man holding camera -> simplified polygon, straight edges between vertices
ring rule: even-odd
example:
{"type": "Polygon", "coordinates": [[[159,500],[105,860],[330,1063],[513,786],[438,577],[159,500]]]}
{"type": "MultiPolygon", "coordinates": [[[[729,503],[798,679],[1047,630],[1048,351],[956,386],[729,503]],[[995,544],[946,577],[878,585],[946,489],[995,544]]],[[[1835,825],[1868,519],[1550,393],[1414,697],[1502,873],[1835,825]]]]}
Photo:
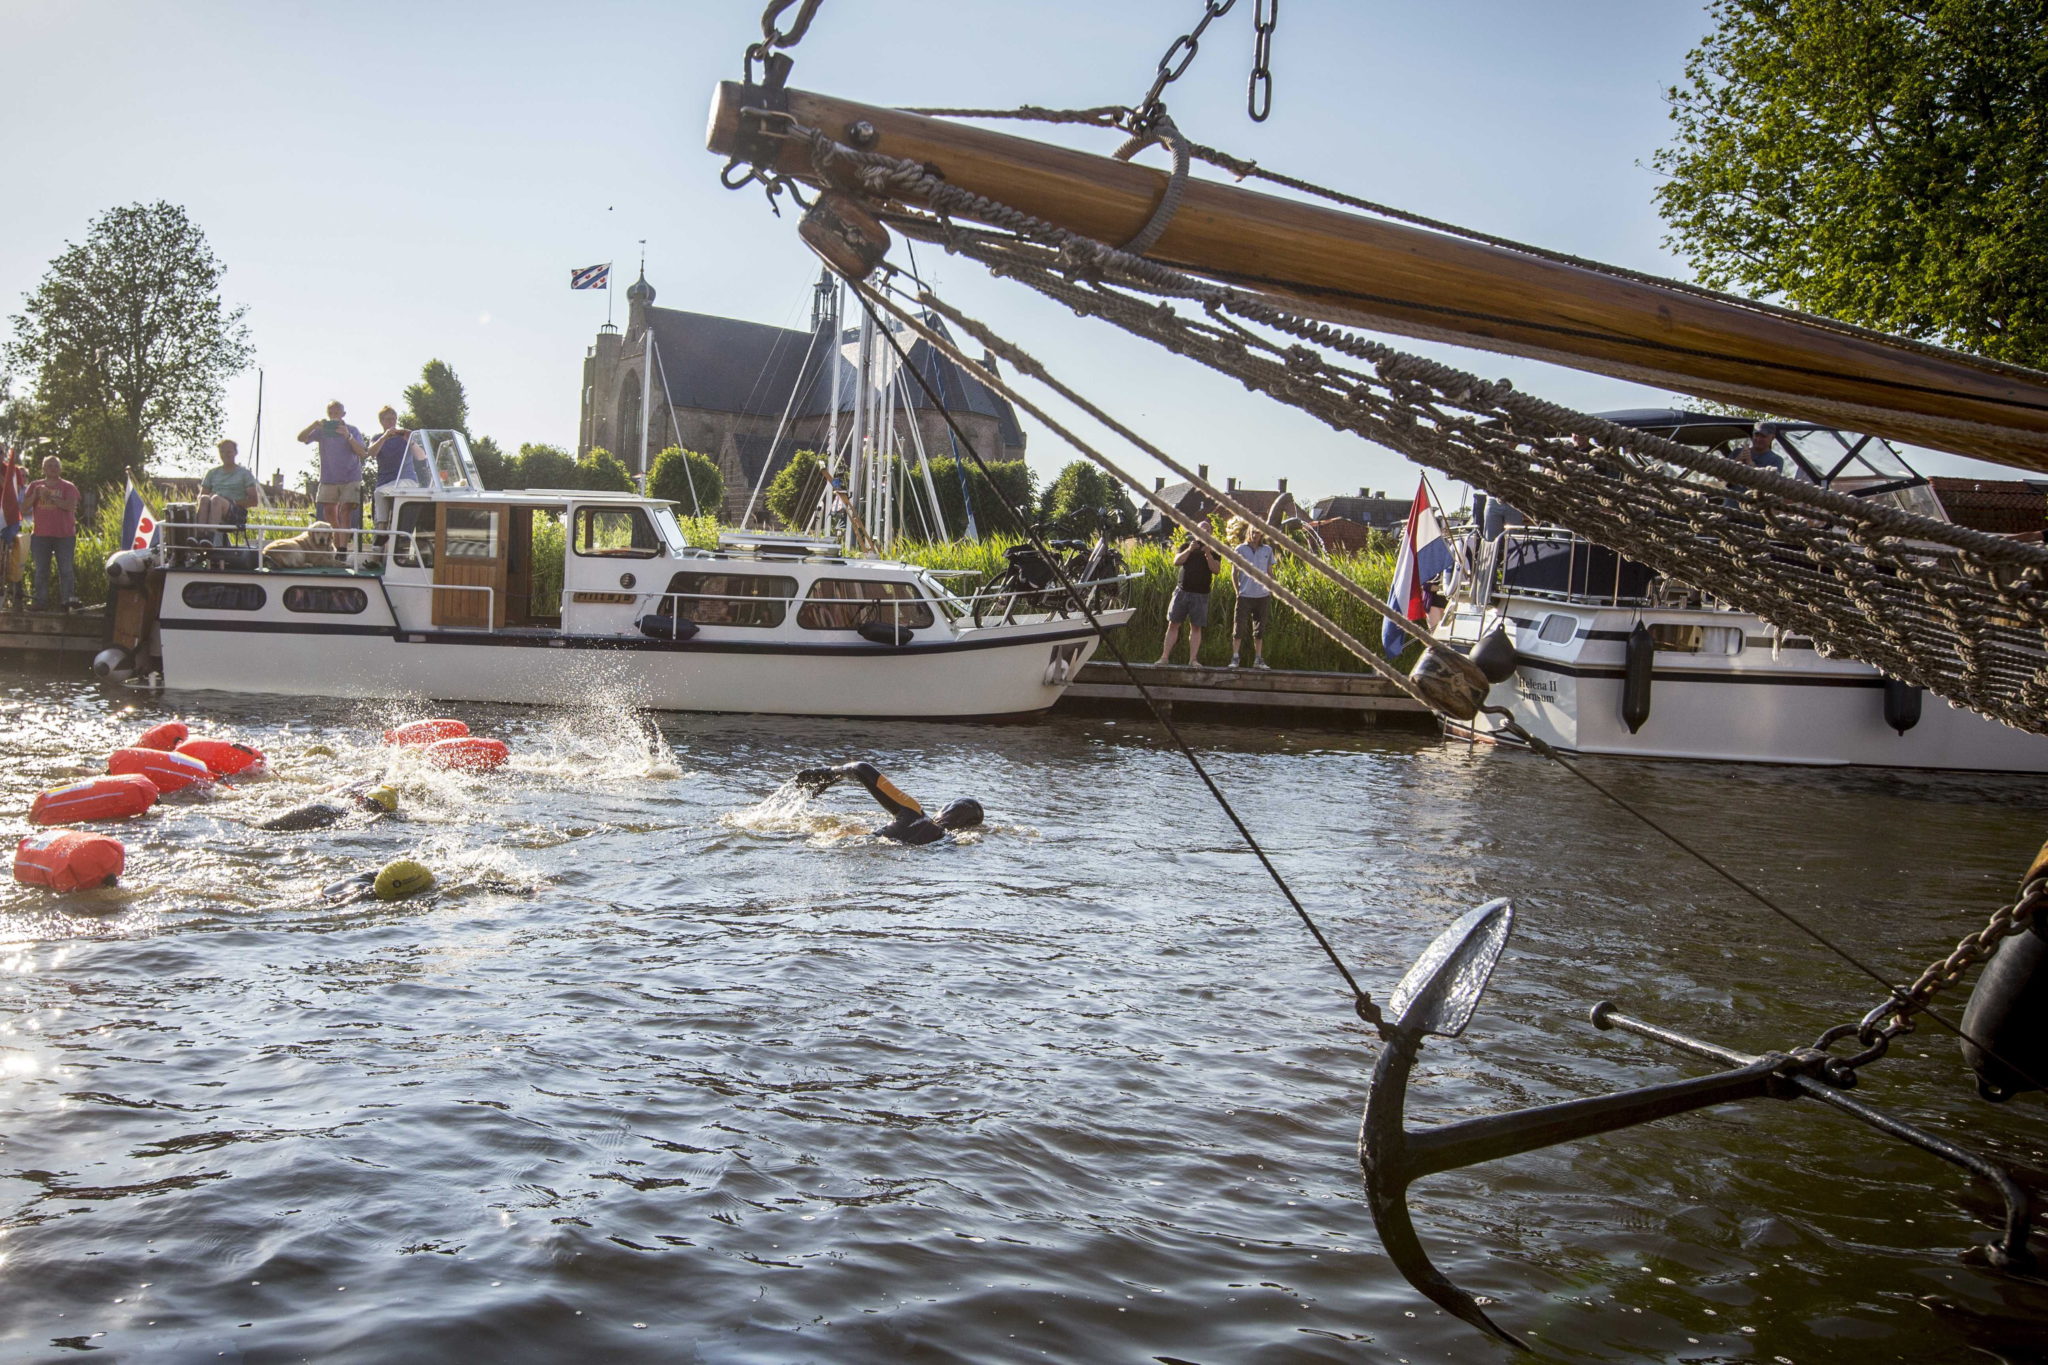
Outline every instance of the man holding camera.
{"type": "Polygon", "coordinates": [[[339,530],[352,531],[360,525],[362,464],[365,448],[361,432],[346,422],[344,405],[338,399],[327,406],[327,420],[312,423],[297,436],[300,442],[317,444],[320,455],[320,480],[315,499],[318,517],[339,530]]]}

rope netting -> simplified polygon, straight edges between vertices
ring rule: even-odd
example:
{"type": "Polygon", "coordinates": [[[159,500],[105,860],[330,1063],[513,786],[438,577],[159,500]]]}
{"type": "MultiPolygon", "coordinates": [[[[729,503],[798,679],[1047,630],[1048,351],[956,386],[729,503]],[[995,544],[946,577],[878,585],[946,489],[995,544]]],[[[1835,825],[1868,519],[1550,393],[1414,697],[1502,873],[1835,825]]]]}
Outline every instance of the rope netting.
{"type": "MultiPolygon", "coordinates": [[[[997,201],[951,186],[928,167],[846,146],[815,130],[791,129],[808,141],[820,181],[862,200],[900,231],[970,259],[1063,305],[1190,357],[1267,395],[1510,503],[1534,521],[1555,523],[1787,632],[1811,638],[1823,655],[1843,655],[2021,729],[2048,734],[2048,549],[1918,516],[1886,502],[1835,492],[1553,404],[1295,311],[1266,294],[1209,281],[1056,227],[997,201]]],[[[1044,375],[1045,367],[1015,345],[925,290],[919,299],[1026,375],[1044,375]]]]}

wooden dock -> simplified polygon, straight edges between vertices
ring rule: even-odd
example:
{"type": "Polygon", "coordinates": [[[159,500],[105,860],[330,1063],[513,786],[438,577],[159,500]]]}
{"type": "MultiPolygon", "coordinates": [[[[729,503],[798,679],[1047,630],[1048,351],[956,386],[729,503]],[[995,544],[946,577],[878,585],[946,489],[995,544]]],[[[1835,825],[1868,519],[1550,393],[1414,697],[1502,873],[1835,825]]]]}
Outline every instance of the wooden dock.
{"type": "Polygon", "coordinates": [[[107,646],[108,629],[104,611],[95,608],[67,613],[0,612],[0,653],[39,655],[51,659],[68,655],[79,656],[85,663],[107,646]]]}
{"type": "MultiPolygon", "coordinates": [[[[1389,683],[1369,674],[1240,668],[1138,665],[1135,670],[1153,697],[1177,713],[1222,720],[1261,720],[1282,719],[1339,727],[1398,725],[1430,727],[1436,723],[1430,712],[1389,683]]],[[[1145,703],[1120,664],[1098,660],[1086,664],[1059,704],[1060,710],[1143,709],[1145,703]]]]}

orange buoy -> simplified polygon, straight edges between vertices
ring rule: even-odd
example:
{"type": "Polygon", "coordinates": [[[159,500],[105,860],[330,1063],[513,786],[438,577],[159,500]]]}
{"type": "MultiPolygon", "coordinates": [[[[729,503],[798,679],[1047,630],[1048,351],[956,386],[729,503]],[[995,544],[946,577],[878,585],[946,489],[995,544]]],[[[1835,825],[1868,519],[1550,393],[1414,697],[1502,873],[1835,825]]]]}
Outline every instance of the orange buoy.
{"type": "Polygon", "coordinates": [[[424,746],[448,739],[468,737],[470,733],[469,727],[459,719],[435,718],[409,722],[384,731],[384,740],[387,745],[410,746],[424,746]]]}
{"type": "Polygon", "coordinates": [[[215,777],[226,777],[238,775],[257,776],[266,770],[266,757],[257,749],[240,743],[208,738],[186,739],[178,745],[175,752],[192,757],[204,763],[215,777]]]}
{"type": "Polygon", "coordinates": [[[55,830],[24,836],[18,845],[13,871],[16,882],[41,886],[60,892],[97,887],[112,883],[125,866],[125,847],[117,838],[76,830],[55,830]]]}
{"type": "Polygon", "coordinates": [[[165,751],[173,750],[189,737],[189,728],[181,721],[166,721],[147,730],[136,739],[132,747],[165,751]]]}
{"type": "Polygon", "coordinates": [[[509,747],[500,740],[473,736],[462,736],[438,741],[426,746],[423,752],[430,763],[438,768],[472,771],[491,771],[502,765],[509,757],[509,747]]]}
{"type": "Polygon", "coordinates": [[[190,755],[151,748],[137,747],[115,750],[108,761],[108,772],[112,774],[138,773],[148,778],[162,794],[167,795],[195,784],[211,785],[214,775],[204,762],[190,755]]]}
{"type": "Polygon", "coordinates": [[[156,803],[160,792],[148,776],[137,773],[95,777],[42,792],[35,799],[29,816],[33,823],[48,825],[79,821],[127,818],[142,813],[156,803]]]}

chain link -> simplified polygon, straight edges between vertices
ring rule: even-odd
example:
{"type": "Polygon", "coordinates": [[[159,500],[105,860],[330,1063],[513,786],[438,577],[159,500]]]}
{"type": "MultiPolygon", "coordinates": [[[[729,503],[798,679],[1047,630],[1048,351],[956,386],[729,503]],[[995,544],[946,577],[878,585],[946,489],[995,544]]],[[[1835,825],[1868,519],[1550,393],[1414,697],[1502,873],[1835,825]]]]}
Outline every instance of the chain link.
{"type": "Polygon", "coordinates": [[[1273,76],[1270,68],[1273,37],[1277,24],[1279,0],[1255,0],[1254,21],[1255,38],[1253,64],[1247,91],[1247,114],[1253,122],[1264,122],[1270,116],[1273,96],[1273,76]]]}
{"type": "Polygon", "coordinates": [[[1210,23],[1232,9],[1237,0],[1205,0],[1204,13],[1191,31],[1176,38],[1169,46],[1159,61],[1153,85],[1137,105],[1141,120],[1150,120],[1162,106],[1161,97],[1165,88],[1185,72],[1198,54],[1200,39],[1210,23]]]}
{"type": "Polygon", "coordinates": [[[802,40],[824,0],[769,0],[761,16],[762,40],[748,47],[745,56],[745,77],[751,84],[755,65],[765,62],[774,50],[791,48],[802,40]],[[801,6],[790,28],[783,31],[777,27],[781,14],[797,5],[801,6]]]}

